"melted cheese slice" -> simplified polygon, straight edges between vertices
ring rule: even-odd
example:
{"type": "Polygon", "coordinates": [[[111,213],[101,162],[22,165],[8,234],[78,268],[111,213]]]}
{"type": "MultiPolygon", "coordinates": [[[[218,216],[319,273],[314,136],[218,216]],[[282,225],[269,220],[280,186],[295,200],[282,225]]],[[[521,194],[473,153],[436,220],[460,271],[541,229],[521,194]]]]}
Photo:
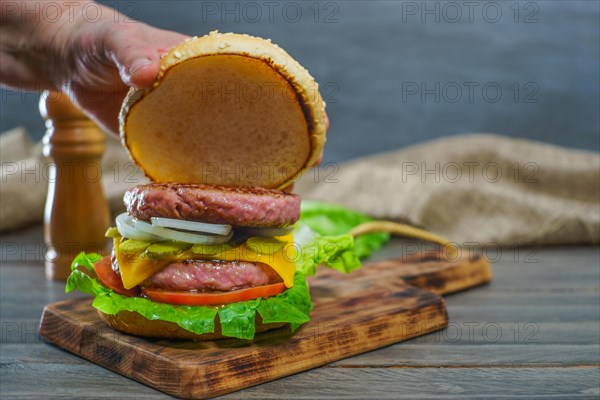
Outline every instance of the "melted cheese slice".
{"type": "Polygon", "coordinates": [[[189,250],[184,251],[158,259],[153,259],[146,256],[144,252],[132,254],[125,254],[118,249],[121,238],[114,238],[115,253],[119,267],[124,288],[129,289],[134,287],[172,263],[188,260],[213,260],[259,262],[269,265],[282,279],[287,288],[292,288],[295,271],[295,263],[296,255],[292,234],[276,238],[286,243],[282,249],[275,252],[264,251],[257,252],[255,247],[253,251],[244,244],[235,248],[226,250],[220,253],[208,256],[196,254],[189,250]]]}

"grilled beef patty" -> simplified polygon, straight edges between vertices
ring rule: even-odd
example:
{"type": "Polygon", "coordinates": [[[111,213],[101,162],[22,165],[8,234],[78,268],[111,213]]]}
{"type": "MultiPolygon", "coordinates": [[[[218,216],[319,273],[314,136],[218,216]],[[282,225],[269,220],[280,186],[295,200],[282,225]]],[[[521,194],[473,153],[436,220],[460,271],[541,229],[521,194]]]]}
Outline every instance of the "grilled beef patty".
{"type": "Polygon", "coordinates": [[[300,196],[276,190],[254,187],[215,186],[210,185],[192,184],[161,183],[136,186],[125,193],[124,201],[130,215],[141,220],[150,221],[150,217],[159,217],[247,227],[282,227],[293,224],[300,218],[300,196]]]}
{"type": "Polygon", "coordinates": [[[195,290],[202,291],[227,291],[264,285],[282,280],[270,267],[265,264],[241,261],[218,261],[190,260],[171,264],[142,283],[141,286],[183,291],[195,290]]]}

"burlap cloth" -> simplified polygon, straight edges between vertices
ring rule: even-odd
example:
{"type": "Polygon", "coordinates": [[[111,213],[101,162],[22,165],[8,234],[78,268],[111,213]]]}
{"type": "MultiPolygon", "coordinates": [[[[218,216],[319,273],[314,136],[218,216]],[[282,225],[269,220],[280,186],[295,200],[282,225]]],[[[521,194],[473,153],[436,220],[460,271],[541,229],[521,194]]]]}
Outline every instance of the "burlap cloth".
{"type": "MultiPolygon", "coordinates": [[[[536,142],[486,134],[449,137],[394,151],[338,164],[322,164],[321,168],[309,171],[296,183],[295,190],[305,198],[338,203],[379,218],[403,221],[436,232],[459,244],[502,245],[600,243],[600,156],[594,153],[563,148],[536,142]]],[[[15,129],[0,136],[2,167],[2,187],[0,195],[0,231],[12,230],[42,220],[47,184],[43,171],[46,161],[42,155],[40,145],[32,143],[23,129],[15,129]]],[[[122,210],[122,195],[127,188],[146,181],[138,171],[132,175],[133,167],[117,140],[109,139],[103,165],[105,191],[114,213],[122,210]]]]}
{"type": "MultiPolygon", "coordinates": [[[[28,225],[42,222],[48,183],[48,160],[43,156],[41,143],[32,142],[27,132],[22,128],[16,128],[0,134],[0,158],[2,169],[0,188],[0,232],[15,230],[28,225]]],[[[106,150],[102,162],[104,193],[108,200],[111,210],[115,215],[124,210],[123,199],[124,192],[131,186],[147,182],[147,180],[135,165],[130,161],[126,152],[118,140],[114,137],[108,137],[106,143],[106,150]]]]}

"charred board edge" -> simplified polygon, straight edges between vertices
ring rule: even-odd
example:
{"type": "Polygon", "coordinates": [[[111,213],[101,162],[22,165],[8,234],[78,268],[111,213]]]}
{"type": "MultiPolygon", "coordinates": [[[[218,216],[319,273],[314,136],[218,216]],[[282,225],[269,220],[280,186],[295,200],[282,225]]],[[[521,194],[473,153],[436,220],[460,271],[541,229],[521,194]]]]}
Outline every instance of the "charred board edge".
{"type": "Polygon", "coordinates": [[[330,298],[340,294],[331,288],[339,287],[343,289],[342,293],[350,290],[355,291],[378,285],[390,285],[407,284],[442,295],[450,294],[489,283],[493,277],[492,269],[488,260],[480,254],[466,253],[456,260],[445,259],[443,253],[439,251],[429,251],[413,255],[365,263],[363,267],[349,275],[345,275],[337,271],[329,269],[321,269],[316,276],[309,278],[311,292],[321,297],[330,298]]]}
{"type": "Polygon", "coordinates": [[[403,281],[410,285],[442,295],[446,295],[458,292],[474,287],[487,284],[492,280],[493,274],[490,262],[480,255],[469,257],[469,261],[460,260],[454,263],[444,265],[437,270],[421,274],[404,276],[403,281]]]}

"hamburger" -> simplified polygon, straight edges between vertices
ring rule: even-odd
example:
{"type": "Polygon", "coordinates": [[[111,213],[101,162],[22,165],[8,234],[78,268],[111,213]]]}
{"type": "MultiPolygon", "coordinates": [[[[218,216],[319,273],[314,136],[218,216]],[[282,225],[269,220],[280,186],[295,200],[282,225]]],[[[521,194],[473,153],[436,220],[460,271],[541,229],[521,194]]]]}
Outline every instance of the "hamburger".
{"type": "MultiPolygon", "coordinates": [[[[117,217],[117,227],[109,230],[108,235],[113,237],[114,249],[111,258],[106,257],[95,264],[94,269],[98,280],[106,287],[121,295],[144,299],[163,304],[186,306],[200,306],[223,312],[228,305],[277,296],[286,291],[303,291],[298,295],[307,296],[306,287],[302,284],[294,288],[296,254],[292,237],[292,225],[298,220],[300,213],[300,200],[298,196],[277,190],[246,186],[223,186],[196,184],[153,183],[134,187],[126,193],[124,199],[127,212],[117,217]]],[[[124,311],[115,315],[100,312],[100,316],[114,328],[132,334],[148,336],[207,339],[223,337],[223,326],[217,326],[217,332],[197,336],[181,328],[162,322],[143,320],[139,314],[124,311]]],[[[241,336],[284,325],[283,321],[275,323],[263,323],[260,314],[251,326],[244,323],[226,327],[228,333],[241,336]]]]}
{"type": "Polygon", "coordinates": [[[67,283],[67,291],[76,289],[95,295],[93,305],[103,320],[114,329],[139,336],[203,340],[231,337],[252,339],[255,333],[287,325],[294,330],[307,321],[312,307],[305,277],[320,263],[330,261],[348,250],[340,264],[360,265],[352,252],[352,240],[347,238],[332,252],[302,252],[304,246],[322,240],[300,223],[300,197],[283,190],[316,162],[322,153],[327,126],[324,103],[314,80],[307,71],[283,50],[269,40],[238,34],[212,32],[206,36],[192,38],[170,50],[161,60],[161,71],[154,85],[146,90],[129,90],[120,113],[121,138],[131,157],[152,182],[131,188],[123,197],[127,212],[119,215],[107,234],[113,241],[112,254],[105,257],[81,253],[73,262],[73,271],[67,283]]]}

